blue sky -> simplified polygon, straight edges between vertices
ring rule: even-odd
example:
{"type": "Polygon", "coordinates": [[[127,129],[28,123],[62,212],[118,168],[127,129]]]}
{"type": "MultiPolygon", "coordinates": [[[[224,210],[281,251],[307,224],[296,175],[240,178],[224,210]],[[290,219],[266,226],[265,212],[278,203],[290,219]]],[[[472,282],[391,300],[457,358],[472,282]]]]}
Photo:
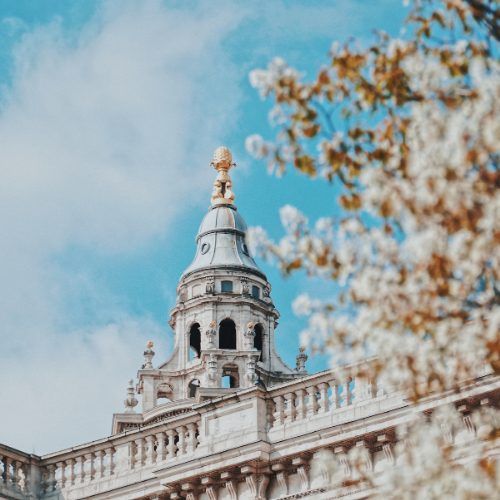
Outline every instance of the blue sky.
{"type": "MultiPolygon", "coordinates": [[[[369,39],[374,28],[397,34],[405,12],[400,0],[374,0],[202,2],[57,0],[1,0],[0,5],[0,142],[3,146],[0,219],[3,232],[0,253],[0,362],[2,414],[0,441],[29,451],[46,452],[104,436],[109,433],[112,411],[121,411],[127,380],[135,375],[146,340],[155,339],[158,362],[166,357],[173,340],[167,322],[179,276],[194,255],[194,234],[209,204],[213,172],[208,165],[214,148],[223,143],[229,146],[238,165],[233,174],[236,204],[249,225],[261,225],[276,237],[281,236],[278,209],[289,202],[313,218],[334,212],[333,189],[321,181],[311,181],[291,171],[280,179],[268,175],[265,166],[251,159],[244,150],[244,138],[253,133],[272,135],[266,117],[271,104],[262,101],[248,83],[248,73],[278,55],[310,76],[326,59],[331,42],[354,37],[369,39]]],[[[282,315],[276,339],[279,352],[287,362],[293,365],[302,323],[291,314],[290,302],[301,291],[328,296],[332,285],[297,275],[285,280],[276,269],[260,262],[273,286],[273,298],[282,315]]],[[[308,362],[309,371],[324,369],[326,360],[318,358],[308,362]]]]}

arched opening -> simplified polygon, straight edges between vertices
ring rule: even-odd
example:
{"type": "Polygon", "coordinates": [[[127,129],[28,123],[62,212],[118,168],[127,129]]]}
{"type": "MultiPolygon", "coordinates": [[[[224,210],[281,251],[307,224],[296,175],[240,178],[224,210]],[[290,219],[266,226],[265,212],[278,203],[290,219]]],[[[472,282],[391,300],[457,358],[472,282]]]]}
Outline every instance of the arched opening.
{"type": "Polygon", "coordinates": [[[200,381],[197,379],[193,379],[188,385],[188,396],[189,398],[193,398],[196,397],[196,391],[199,386],[200,388],[200,381]]]}
{"type": "Polygon", "coordinates": [[[200,357],[201,349],[201,339],[200,326],[198,323],[194,323],[190,328],[189,337],[189,347],[190,345],[189,354],[189,360],[195,359],[200,357]]]}
{"type": "Polygon", "coordinates": [[[231,364],[224,366],[222,370],[221,387],[224,388],[239,388],[239,379],[238,366],[231,364]]]}
{"type": "Polygon", "coordinates": [[[264,359],[263,346],[263,328],[261,324],[257,323],[254,328],[255,335],[254,338],[254,348],[260,351],[260,356],[259,361],[263,361],[264,359]]]}
{"type": "Polygon", "coordinates": [[[227,318],[222,320],[219,326],[219,349],[236,349],[236,330],[235,323],[231,319],[227,318]]]}

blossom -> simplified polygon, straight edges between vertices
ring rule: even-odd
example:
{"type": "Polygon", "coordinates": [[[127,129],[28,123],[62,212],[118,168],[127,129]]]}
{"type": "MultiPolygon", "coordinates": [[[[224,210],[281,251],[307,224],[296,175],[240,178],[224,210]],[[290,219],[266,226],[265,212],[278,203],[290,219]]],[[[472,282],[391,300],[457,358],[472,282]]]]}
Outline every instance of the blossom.
{"type": "MultiPolygon", "coordinates": [[[[280,130],[274,142],[256,141],[251,150],[260,151],[274,171],[283,172],[289,164],[312,177],[318,175],[339,185],[338,207],[344,211],[341,218],[321,217],[312,225],[300,209],[287,205],[279,212],[285,235],[278,241],[262,240],[261,253],[276,260],[286,274],[303,268],[309,275],[336,280],[335,293],[327,302],[302,294],[292,304],[295,314],[308,317],[308,327],[300,334],[303,343],[330,353],[333,366],[377,356],[370,375],[381,385],[402,391],[415,401],[441,390],[459,391],[464,380],[500,371],[500,307],[498,303],[500,211],[498,159],[500,143],[500,66],[490,53],[486,38],[494,36],[489,10],[472,10],[466,0],[445,2],[440,10],[431,2],[415,0],[404,40],[381,33],[375,43],[366,49],[350,44],[332,44],[330,65],[321,67],[315,80],[307,82],[281,59],[274,59],[265,70],[257,70],[250,78],[262,96],[274,96],[273,117],[280,130]]],[[[394,498],[489,498],[495,496],[494,485],[479,459],[487,446],[480,443],[467,469],[455,461],[443,436],[454,436],[454,428],[465,439],[468,435],[463,416],[450,409],[429,421],[418,418],[402,437],[398,460],[402,465],[383,476],[381,494],[394,498]]],[[[481,439],[488,440],[498,427],[498,417],[480,410],[467,417],[481,439]]],[[[363,450],[357,450],[350,459],[362,477],[363,450]]]]}

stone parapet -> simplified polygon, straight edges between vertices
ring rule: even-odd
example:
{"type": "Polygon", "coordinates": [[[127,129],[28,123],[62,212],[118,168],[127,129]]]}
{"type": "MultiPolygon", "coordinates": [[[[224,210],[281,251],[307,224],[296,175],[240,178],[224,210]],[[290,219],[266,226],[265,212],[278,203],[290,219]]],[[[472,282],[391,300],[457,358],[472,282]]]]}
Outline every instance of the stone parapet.
{"type": "MultiPolygon", "coordinates": [[[[4,446],[0,447],[1,478],[0,497],[12,499],[31,498],[56,499],[106,498],[133,499],[167,498],[214,499],[332,498],[332,484],[341,484],[352,472],[346,457],[350,449],[358,446],[366,458],[366,466],[374,470],[394,460],[395,427],[414,418],[417,412],[430,411],[444,403],[489,404],[496,405],[500,396],[500,378],[487,375],[464,385],[461,391],[437,395],[416,405],[409,403],[397,393],[384,391],[374,383],[344,378],[345,370],[330,370],[271,388],[253,387],[192,404],[181,414],[174,414],[166,403],[148,423],[130,421],[135,427],[106,438],[40,457],[25,454],[4,446]]],[[[348,498],[365,498],[368,490],[359,490],[359,485],[341,492],[348,498]]],[[[474,429],[470,428],[470,438],[474,439],[474,429]]]]}

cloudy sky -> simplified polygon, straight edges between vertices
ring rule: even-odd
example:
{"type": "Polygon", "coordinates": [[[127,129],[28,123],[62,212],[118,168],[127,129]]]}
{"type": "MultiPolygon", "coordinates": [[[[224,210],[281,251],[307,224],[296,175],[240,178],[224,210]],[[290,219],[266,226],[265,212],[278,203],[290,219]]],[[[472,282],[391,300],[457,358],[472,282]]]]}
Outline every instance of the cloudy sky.
{"type": "MultiPolygon", "coordinates": [[[[256,132],[269,135],[267,116],[269,107],[248,84],[248,72],[279,55],[308,74],[325,62],[332,41],[354,37],[368,38],[376,27],[396,34],[405,12],[399,0],[262,1],[60,0],[1,0],[0,5],[0,315],[0,441],[28,452],[46,453],[109,434],[113,412],[122,410],[126,384],[140,366],[145,341],[154,339],[158,362],[166,357],[172,345],[172,334],[167,324],[169,309],[174,305],[176,282],[194,254],[194,235],[208,205],[214,172],[208,167],[212,152],[220,143],[230,146],[238,166],[233,175],[237,206],[250,225],[261,225],[279,237],[278,209],[288,202],[296,205],[313,218],[333,210],[331,187],[290,173],[281,180],[268,176],[264,166],[251,160],[244,150],[245,137],[256,132]]],[[[298,276],[285,281],[274,268],[261,264],[274,286],[273,297],[282,314],[277,336],[277,346],[287,363],[294,364],[301,323],[291,315],[290,302],[301,291],[328,293],[327,285],[298,276]]],[[[325,361],[318,358],[308,362],[310,371],[325,368],[325,361]]]]}

